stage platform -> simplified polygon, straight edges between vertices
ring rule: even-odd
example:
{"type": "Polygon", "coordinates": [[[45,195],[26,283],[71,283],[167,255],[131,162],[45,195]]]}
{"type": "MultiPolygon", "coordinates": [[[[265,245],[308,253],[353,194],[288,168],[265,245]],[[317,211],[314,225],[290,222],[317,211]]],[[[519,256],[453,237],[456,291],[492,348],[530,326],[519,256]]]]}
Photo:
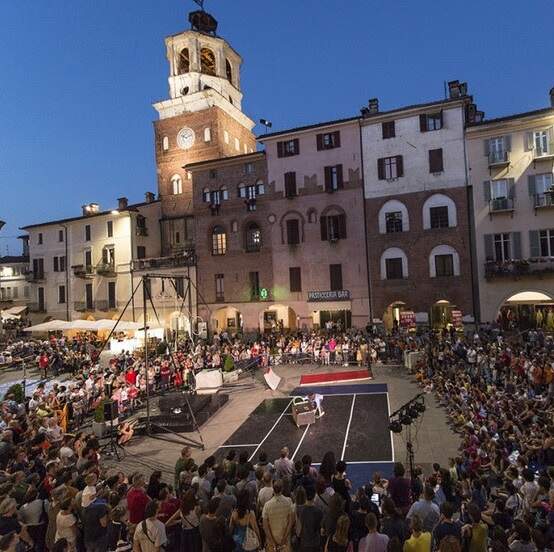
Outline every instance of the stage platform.
{"type": "MultiPolygon", "coordinates": [[[[348,475],[355,487],[367,483],[376,470],[387,476],[391,473],[394,456],[392,436],[389,430],[389,403],[387,387],[383,384],[319,386],[313,390],[324,395],[323,408],[326,414],[313,424],[300,428],[295,425],[291,412],[292,396],[263,400],[238,429],[216,452],[216,459],[220,459],[232,449],[238,453],[246,451],[254,464],[261,451],[265,451],[271,461],[279,457],[280,448],[288,445],[291,459],[296,460],[307,454],[311,455],[314,465],[318,465],[326,451],[333,451],[337,460],[342,459],[348,463],[348,475]]],[[[294,390],[292,394],[304,396],[309,392],[309,388],[303,387],[294,390]]]]}

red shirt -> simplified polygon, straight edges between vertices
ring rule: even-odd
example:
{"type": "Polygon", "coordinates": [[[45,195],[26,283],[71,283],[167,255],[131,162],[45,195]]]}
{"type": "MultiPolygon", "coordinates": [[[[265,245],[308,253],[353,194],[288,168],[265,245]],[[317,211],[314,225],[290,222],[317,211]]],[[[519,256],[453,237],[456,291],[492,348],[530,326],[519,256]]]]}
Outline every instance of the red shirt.
{"type": "Polygon", "coordinates": [[[127,504],[129,515],[129,522],[133,524],[137,524],[145,519],[145,508],[150,499],[143,488],[131,488],[127,494],[127,504]]]}
{"type": "Polygon", "coordinates": [[[180,507],[180,503],[179,499],[175,498],[169,498],[160,503],[160,509],[157,518],[165,524],[171,517],[180,507]]]}
{"type": "Polygon", "coordinates": [[[134,370],[130,370],[126,372],[125,377],[126,383],[130,385],[134,385],[136,384],[137,374],[134,370]]]}

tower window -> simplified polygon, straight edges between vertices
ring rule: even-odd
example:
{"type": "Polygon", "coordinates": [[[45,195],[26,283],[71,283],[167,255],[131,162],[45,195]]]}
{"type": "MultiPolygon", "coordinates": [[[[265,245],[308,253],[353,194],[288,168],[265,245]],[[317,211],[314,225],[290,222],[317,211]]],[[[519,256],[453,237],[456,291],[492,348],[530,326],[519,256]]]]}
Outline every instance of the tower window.
{"type": "Polygon", "coordinates": [[[233,78],[232,67],[230,62],[227,58],[226,61],[226,76],[228,80],[232,83],[233,83],[233,78]]]}
{"type": "Polygon", "coordinates": [[[190,59],[189,52],[188,48],[184,48],[179,54],[178,63],[178,74],[183,74],[189,72],[190,68],[190,59]]]}
{"type": "Polygon", "coordinates": [[[212,50],[208,48],[202,48],[200,53],[201,61],[201,72],[208,75],[216,76],[216,65],[215,56],[212,50]]]}
{"type": "Polygon", "coordinates": [[[169,150],[169,140],[168,136],[164,136],[162,140],[162,148],[164,152],[169,150]]]}
{"type": "Polygon", "coordinates": [[[178,175],[174,175],[171,179],[171,190],[173,195],[181,194],[182,192],[182,180],[180,176],[178,175]]]}
{"type": "Polygon", "coordinates": [[[206,127],[204,130],[204,141],[206,142],[210,142],[211,140],[211,131],[210,127],[206,127]]]}

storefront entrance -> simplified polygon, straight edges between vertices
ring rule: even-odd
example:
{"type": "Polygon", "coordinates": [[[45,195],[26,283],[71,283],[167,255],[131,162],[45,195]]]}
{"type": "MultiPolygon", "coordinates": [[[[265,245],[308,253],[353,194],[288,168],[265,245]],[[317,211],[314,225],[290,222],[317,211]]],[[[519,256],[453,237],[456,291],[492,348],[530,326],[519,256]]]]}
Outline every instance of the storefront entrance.
{"type": "Polygon", "coordinates": [[[298,328],[297,317],[296,312],[291,308],[285,305],[275,304],[264,310],[262,314],[263,319],[261,324],[261,328],[264,333],[282,332],[287,330],[294,331],[298,328]]]}
{"type": "Polygon", "coordinates": [[[314,327],[318,327],[322,329],[330,329],[338,331],[342,331],[351,328],[352,323],[351,318],[351,310],[322,310],[314,312],[314,327]]]}
{"type": "Polygon", "coordinates": [[[545,293],[528,291],[516,294],[507,299],[500,308],[497,320],[498,324],[505,330],[519,331],[523,331],[531,329],[541,329],[548,332],[554,332],[554,299],[545,293]]]}
{"type": "Polygon", "coordinates": [[[234,333],[241,332],[243,327],[243,321],[242,314],[235,307],[223,307],[213,312],[211,316],[211,325],[212,331],[217,332],[227,331],[232,334],[234,333]]]}

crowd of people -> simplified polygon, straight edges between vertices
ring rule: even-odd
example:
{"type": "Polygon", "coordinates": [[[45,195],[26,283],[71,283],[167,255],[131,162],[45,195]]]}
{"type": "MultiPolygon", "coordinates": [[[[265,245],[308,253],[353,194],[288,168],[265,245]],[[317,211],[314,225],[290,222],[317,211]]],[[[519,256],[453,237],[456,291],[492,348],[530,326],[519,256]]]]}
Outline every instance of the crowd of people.
{"type": "Polygon", "coordinates": [[[0,550],[77,551],[97,552],[133,550],[139,552],[180,550],[188,552],[267,550],[271,552],[303,551],[440,552],[547,552],[554,547],[554,344],[551,338],[536,333],[512,340],[497,332],[484,332],[468,337],[453,333],[380,337],[362,331],[337,335],[322,333],[274,336],[249,343],[237,338],[216,335],[211,343],[181,343],[172,354],[163,342],[152,353],[148,381],[154,391],[164,392],[169,386],[193,385],[194,372],[208,367],[225,369],[225,362],[255,361],[264,367],[282,355],[308,355],[322,363],[372,364],[402,357],[404,351],[419,351],[422,357],[415,369],[415,379],[428,393],[435,393],[454,431],[460,434],[460,451],[446,466],[435,465],[428,474],[417,467],[410,474],[398,463],[390,477],[375,476],[358,490],[348,480],[348,466],[328,452],[317,469],[308,455],[293,463],[285,446],[278,459],[271,459],[261,450],[254,459],[231,450],[224,458],[210,457],[197,465],[187,447],[177,461],[174,481],[164,481],[161,472],[145,474],[106,471],[97,438],[80,430],[89,413],[106,397],[117,399],[121,412],[135,407],[147,382],[142,356],[121,353],[101,368],[95,339],[28,341],[11,344],[12,354],[36,357],[44,376],[70,372],[67,384],[56,384],[48,391],[40,384],[28,401],[9,393],[2,402],[0,445],[0,550]]]}

